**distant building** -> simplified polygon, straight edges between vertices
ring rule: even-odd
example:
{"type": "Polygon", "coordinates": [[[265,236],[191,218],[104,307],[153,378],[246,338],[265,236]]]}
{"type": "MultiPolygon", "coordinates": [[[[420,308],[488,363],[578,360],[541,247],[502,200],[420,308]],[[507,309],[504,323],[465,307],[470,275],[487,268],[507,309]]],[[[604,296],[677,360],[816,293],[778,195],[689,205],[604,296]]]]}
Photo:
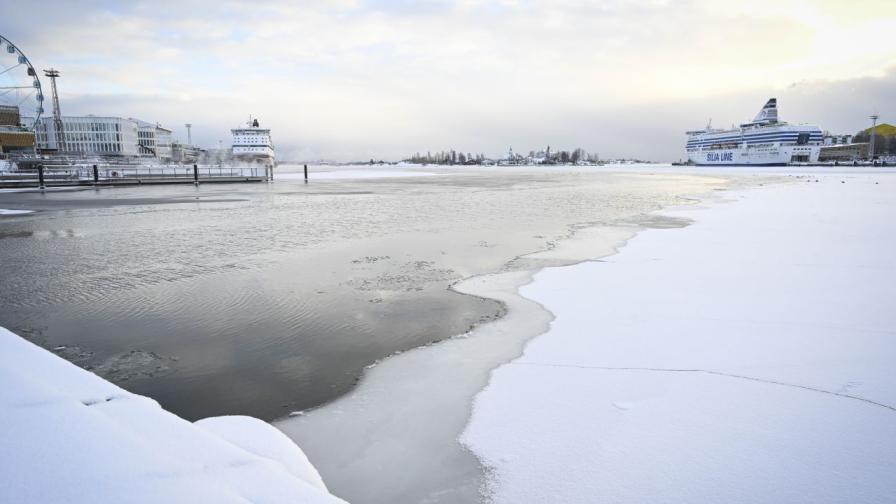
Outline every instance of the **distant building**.
{"type": "Polygon", "coordinates": [[[850,162],[867,159],[869,152],[869,143],[864,143],[827,144],[821,147],[818,160],[822,162],[850,162]]]}
{"type": "Polygon", "coordinates": [[[193,163],[197,163],[201,157],[205,154],[205,151],[195,146],[183,144],[174,141],[171,145],[171,161],[178,163],[183,163],[188,164],[193,163]]]}
{"type": "Polygon", "coordinates": [[[848,134],[840,135],[834,135],[826,131],[823,137],[823,145],[836,145],[851,144],[853,141],[853,135],[848,134]]]}
{"type": "MultiPolygon", "coordinates": [[[[117,117],[89,116],[62,116],[65,146],[70,153],[105,156],[136,156],[141,155],[138,147],[138,125],[135,120],[117,117]]],[[[58,150],[58,137],[53,117],[42,117],[35,128],[36,139],[38,146],[41,150],[58,150]]]]}
{"type": "MultiPolygon", "coordinates": [[[[62,121],[65,138],[65,146],[68,154],[95,156],[151,157],[166,162],[172,160],[172,131],[153,123],[133,118],[88,115],[86,116],[63,116],[62,121]]],[[[35,138],[39,149],[46,151],[58,151],[58,143],[55,123],[52,117],[42,117],[35,128],[35,138]]]]}
{"type": "Polygon", "coordinates": [[[163,161],[168,161],[172,159],[172,131],[161,127],[160,125],[151,123],[137,119],[130,119],[137,123],[138,128],[137,132],[138,136],[138,149],[139,155],[158,158],[163,161]]]}

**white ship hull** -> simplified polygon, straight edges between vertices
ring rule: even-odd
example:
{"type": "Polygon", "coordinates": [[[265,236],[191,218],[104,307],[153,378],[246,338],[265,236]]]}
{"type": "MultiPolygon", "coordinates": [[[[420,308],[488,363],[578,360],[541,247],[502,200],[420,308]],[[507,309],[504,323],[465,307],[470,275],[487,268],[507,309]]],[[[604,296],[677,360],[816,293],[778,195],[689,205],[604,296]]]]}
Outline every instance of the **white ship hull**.
{"type": "Polygon", "coordinates": [[[688,150],[688,158],[691,163],[697,165],[731,165],[782,166],[797,162],[803,162],[814,163],[818,161],[821,146],[777,146],[758,149],[748,147],[744,148],[726,149],[688,150]]]}
{"type": "Polygon", "coordinates": [[[233,157],[244,160],[272,161],[275,157],[273,148],[266,146],[245,146],[247,147],[234,146],[232,149],[232,153],[233,157]]]}

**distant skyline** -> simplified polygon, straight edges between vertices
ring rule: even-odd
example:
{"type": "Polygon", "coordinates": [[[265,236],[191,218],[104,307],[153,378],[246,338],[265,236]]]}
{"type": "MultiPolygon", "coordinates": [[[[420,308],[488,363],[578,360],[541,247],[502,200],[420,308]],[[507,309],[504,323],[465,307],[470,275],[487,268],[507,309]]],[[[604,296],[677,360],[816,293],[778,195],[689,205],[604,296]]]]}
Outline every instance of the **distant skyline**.
{"type": "Polygon", "coordinates": [[[0,0],[4,18],[0,32],[19,46],[39,69],[57,67],[63,115],[116,115],[160,122],[186,141],[185,123],[193,123],[193,142],[209,147],[229,142],[229,130],[252,115],[271,128],[279,159],[394,160],[419,152],[455,149],[498,157],[510,147],[522,152],[545,147],[571,150],[577,146],[605,157],[632,157],[669,161],[684,158],[685,130],[701,127],[711,118],[717,127],[749,120],[769,97],[778,97],[782,120],[812,123],[836,133],[853,133],[870,125],[869,114],[879,112],[882,122],[896,123],[896,47],[888,41],[896,21],[896,3],[891,0],[836,1],[826,0],[729,2],[720,0],[502,1],[266,1],[42,2],[38,7],[0,0]]]}

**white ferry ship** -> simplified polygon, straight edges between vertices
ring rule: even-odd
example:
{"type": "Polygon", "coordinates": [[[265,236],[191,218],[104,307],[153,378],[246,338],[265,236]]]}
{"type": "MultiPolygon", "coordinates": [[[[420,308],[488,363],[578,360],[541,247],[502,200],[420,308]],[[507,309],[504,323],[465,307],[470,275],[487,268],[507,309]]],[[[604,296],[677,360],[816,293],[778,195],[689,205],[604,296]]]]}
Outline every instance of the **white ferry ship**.
{"type": "Polygon", "coordinates": [[[232,129],[232,156],[237,160],[260,163],[269,166],[273,166],[274,162],[274,150],[271,139],[270,129],[261,128],[257,118],[252,120],[251,116],[245,127],[232,129]]]}
{"type": "Polygon", "coordinates": [[[823,133],[819,127],[811,125],[794,125],[779,121],[776,98],[770,98],[754,120],[737,128],[725,130],[712,128],[708,125],[705,129],[687,132],[688,138],[686,147],[690,162],[697,165],[760,165],[777,166],[801,162],[817,162],[823,140],[823,133]]]}

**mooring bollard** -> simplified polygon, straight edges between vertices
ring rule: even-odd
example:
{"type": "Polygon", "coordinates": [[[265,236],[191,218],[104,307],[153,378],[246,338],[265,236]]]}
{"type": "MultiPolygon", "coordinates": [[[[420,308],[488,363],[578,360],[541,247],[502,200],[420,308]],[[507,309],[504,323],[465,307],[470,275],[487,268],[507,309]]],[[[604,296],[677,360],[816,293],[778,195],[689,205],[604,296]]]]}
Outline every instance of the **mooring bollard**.
{"type": "Polygon", "coordinates": [[[198,171],[198,166],[199,165],[195,164],[193,165],[194,185],[198,185],[199,178],[198,171]]]}
{"type": "Polygon", "coordinates": [[[38,167],[39,187],[41,190],[45,189],[44,170],[44,165],[39,163],[38,167]]]}
{"type": "Polygon", "coordinates": [[[99,177],[98,176],[98,167],[95,163],[92,168],[93,168],[93,175],[94,185],[97,185],[99,177]]]}
{"type": "Polygon", "coordinates": [[[308,167],[306,163],[304,166],[304,180],[306,184],[308,181],[308,167]]]}

